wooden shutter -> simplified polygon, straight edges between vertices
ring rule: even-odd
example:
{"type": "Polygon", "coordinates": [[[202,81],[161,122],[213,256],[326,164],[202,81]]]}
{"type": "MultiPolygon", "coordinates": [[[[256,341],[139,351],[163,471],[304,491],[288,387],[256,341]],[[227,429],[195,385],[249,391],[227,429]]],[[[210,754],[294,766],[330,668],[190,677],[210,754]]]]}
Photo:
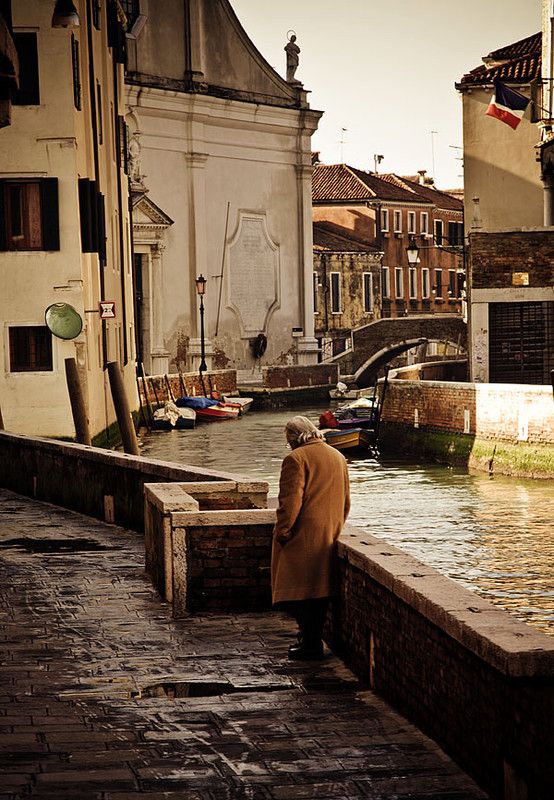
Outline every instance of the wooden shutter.
{"type": "Polygon", "coordinates": [[[7,250],[7,221],[6,214],[5,191],[5,180],[0,178],[0,251],[4,251],[7,250]]]}
{"type": "Polygon", "coordinates": [[[97,197],[98,223],[98,251],[101,264],[105,265],[107,260],[106,239],[105,208],[104,199],[104,195],[98,192],[97,197]]]}
{"type": "Polygon", "coordinates": [[[43,241],[43,250],[60,250],[59,225],[58,190],[58,178],[43,178],[40,183],[41,189],[41,209],[43,241]]]}

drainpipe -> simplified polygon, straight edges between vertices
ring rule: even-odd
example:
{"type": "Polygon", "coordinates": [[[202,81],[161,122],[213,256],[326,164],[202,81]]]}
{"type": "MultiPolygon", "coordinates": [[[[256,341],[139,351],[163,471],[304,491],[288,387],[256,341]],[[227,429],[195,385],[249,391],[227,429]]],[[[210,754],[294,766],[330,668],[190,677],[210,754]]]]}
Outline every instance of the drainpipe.
{"type": "MultiPolygon", "coordinates": [[[[95,173],[94,178],[96,182],[97,191],[100,191],[100,176],[98,134],[98,127],[96,97],[96,84],[94,66],[93,33],[92,10],[91,3],[86,2],[87,28],[87,38],[89,77],[89,93],[93,147],[94,165],[95,173]]],[[[106,369],[107,363],[107,338],[106,321],[101,319],[102,353],[103,369],[106,369]]],[[[99,262],[99,276],[101,299],[105,300],[104,264],[98,254],[99,262]]]]}
{"type": "Polygon", "coordinates": [[[542,173],[541,178],[544,187],[543,202],[544,224],[545,227],[550,227],[554,226],[554,173],[551,165],[547,164],[542,173]]]}

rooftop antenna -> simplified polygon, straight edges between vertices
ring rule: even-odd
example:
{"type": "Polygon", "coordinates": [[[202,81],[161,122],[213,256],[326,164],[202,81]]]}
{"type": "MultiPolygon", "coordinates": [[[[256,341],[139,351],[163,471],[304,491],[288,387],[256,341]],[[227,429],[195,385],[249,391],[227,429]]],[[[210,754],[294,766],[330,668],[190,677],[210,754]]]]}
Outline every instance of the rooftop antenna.
{"type": "Polygon", "coordinates": [[[385,156],[381,155],[374,154],[374,172],[376,176],[378,173],[378,167],[381,162],[384,158],[384,157],[385,156]]]}
{"type": "Polygon", "coordinates": [[[341,149],[341,163],[344,163],[344,143],[345,145],[344,134],[349,130],[345,127],[341,127],[341,137],[340,141],[341,149]]]}
{"type": "Polygon", "coordinates": [[[438,131],[432,130],[431,132],[430,130],[431,139],[432,161],[432,170],[433,182],[436,183],[435,166],[434,142],[434,135],[438,135],[438,131]]]}

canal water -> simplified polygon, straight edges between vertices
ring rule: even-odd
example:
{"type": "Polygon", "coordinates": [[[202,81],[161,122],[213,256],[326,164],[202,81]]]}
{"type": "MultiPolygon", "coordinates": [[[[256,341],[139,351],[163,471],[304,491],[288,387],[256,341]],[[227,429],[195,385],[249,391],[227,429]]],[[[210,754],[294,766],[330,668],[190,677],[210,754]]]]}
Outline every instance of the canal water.
{"type": "MultiPolygon", "coordinates": [[[[554,636],[554,481],[535,481],[470,473],[466,470],[400,458],[348,458],[352,503],[349,522],[397,546],[523,620],[554,636]]],[[[150,432],[140,438],[141,453],[149,457],[243,474],[270,482],[270,495],[277,495],[280,465],[287,452],[283,431],[284,425],[295,412],[287,410],[250,412],[238,420],[198,424],[193,431],[150,432]]],[[[317,424],[321,409],[307,409],[300,411],[317,424]]]]}

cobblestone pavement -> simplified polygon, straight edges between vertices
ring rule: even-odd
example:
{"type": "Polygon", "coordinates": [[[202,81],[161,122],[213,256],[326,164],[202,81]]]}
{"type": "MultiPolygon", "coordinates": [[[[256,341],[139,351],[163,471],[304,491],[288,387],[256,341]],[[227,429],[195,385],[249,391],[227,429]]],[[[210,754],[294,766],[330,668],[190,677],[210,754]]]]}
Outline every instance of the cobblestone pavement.
{"type": "Polygon", "coordinates": [[[0,637],[2,644],[0,707],[0,798],[72,798],[76,800],[227,800],[374,799],[477,800],[486,797],[436,745],[364,687],[331,653],[323,662],[289,663],[285,653],[295,631],[291,620],[280,614],[207,615],[175,620],[149,584],[144,572],[142,538],[133,532],[0,490],[0,637]]]}

